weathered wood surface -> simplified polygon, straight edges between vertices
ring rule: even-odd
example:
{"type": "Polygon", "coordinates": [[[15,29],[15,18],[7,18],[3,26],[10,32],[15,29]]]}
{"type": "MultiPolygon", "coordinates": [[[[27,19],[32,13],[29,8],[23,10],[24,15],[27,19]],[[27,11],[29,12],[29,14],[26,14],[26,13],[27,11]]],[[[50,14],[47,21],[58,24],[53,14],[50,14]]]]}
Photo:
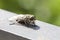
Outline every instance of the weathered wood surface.
{"type": "MultiPolygon", "coordinates": [[[[60,40],[60,27],[58,27],[54,25],[49,24],[41,21],[36,20],[35,23],[36,23],[36,27],[30,28],[27,27],[22,25],[9,25],[9,20],[8,19],[13,16],[18,15],[16,14],[15,14],[11,12],[10,12],[0,9],[0,30],[4,30],[2,31],[8,32],[15,35],[20,36],[33,40],[60,40]]],[[[3,38],[5,37],[1,37],[3,35],[0,35],[0,40],[1,38],[5,39],[3,38]]],[[[8,38],[9,34],[8,36],[4,35],[8,38]]],[[[10,37],[12,38],[12,36],[10,37]]],[[[12,40],[14,39],[10,39],[12,40]]],[[[0,32],[1,34],[1,31],[0,32]]],[[[17,39],[16,38],[16,40],[17,40],[17,39]]]]}

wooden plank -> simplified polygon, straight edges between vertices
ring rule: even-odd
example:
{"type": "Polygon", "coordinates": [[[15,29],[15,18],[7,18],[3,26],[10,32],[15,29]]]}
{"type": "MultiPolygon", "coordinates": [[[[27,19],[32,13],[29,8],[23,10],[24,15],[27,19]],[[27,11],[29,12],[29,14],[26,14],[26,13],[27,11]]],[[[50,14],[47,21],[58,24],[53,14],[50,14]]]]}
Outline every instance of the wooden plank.
{"type": "Polygon", "coordinates": [[[24,37],[28,39],[35,40],[60,40],[60,27],[50,24],[37,20],[35,21],[36,25],[35,27],[31,28],[21,25],[9,25],[9,20],[8,19],[13,16],[18,15],[11,12],[4,10],[0,9],[0,30],[1,30],[11,33],[15,35],[24,37]]]}

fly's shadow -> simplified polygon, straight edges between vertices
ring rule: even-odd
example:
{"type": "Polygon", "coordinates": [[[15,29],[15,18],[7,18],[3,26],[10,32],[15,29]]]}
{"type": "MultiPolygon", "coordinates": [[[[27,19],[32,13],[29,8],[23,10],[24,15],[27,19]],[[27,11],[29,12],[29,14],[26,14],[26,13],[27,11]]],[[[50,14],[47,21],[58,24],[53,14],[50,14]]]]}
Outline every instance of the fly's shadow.
{"type": "Polygon", "coordinates": [[[41,28],[34,23],[34,25],[32,24],[26,23],[25,25],[25,22],[18,22],[21,24],[29,28],[31,28],[35,30],[36,30],[40,29],[41,28]]]}
{"type": "Polygon", "coordinates": [[[39,26],[35,25],[24,25],[27,27],[35,30],[39,30],[41,28],[39,26]]]}
{"type": "MultiPolygon", "coordinates": [[[[20,23],[16,25],[22,25],[28,28],[30,28],[34,30],[39,30],[41,28],[37,25],[31,25],[27,24],[29,25],[21,24],[20,23]]],[[[15,23],[11,24],[9,25],[15,25],[13,24],[15,23]]]]}

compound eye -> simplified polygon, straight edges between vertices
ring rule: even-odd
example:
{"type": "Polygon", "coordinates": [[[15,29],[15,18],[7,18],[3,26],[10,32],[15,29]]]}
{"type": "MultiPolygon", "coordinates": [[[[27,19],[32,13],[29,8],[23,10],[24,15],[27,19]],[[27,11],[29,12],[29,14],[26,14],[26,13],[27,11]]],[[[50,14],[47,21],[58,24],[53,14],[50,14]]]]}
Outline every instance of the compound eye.
{"type": "Polygon", "coordinates": [[[30,20],[35,20],[35,17],[31,17],[30,20]]]}

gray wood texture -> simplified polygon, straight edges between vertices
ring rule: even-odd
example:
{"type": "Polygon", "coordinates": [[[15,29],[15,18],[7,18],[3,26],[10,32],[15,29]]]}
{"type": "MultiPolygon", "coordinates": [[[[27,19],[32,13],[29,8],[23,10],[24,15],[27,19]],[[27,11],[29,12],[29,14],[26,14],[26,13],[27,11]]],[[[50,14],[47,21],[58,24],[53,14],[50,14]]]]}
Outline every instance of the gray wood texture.
{"type": "Polygon", "coordinates": [[[10,17],[17,15],[17,14],[14,14],[14,13],[5,10],[0,9],[0,30],[3,30],[3,32],[2,31],[0,31],[0,40],[2,38],[2,40],[5,39],[5,40],[7,39],[7,40],[10,40],[11,39],[11,40],[13,40],[13,38],[14,38],[14,40],[18,40],[19,39],[18,37],[14,37],[12,36],[13,34],[21,37],[25,37],[22,39],[26,38],[31,40],[60,40],[60,27],[57,26],[37,20],[35,21],[36,25],[33,27],[32,25],[31,27],[27,27],[23,25],[18,25],[18,24],[15,24],[15,25],[9,25],[10,23],[9,23],[9,20],[8,20],[10,17]],[[4,31],[10,33],[10,34],[8,34],[7,33],[5,34],[5,33],[3,33],[4,31]],[[8,37],[12,37],[10,39],[8,37]],[[3,36],[5,35],[6,37],[3,36]],[[12,34],[11,36],[10,34],[12,34]],[[6,37],[7,37],[7,38],[6,37]]]}

